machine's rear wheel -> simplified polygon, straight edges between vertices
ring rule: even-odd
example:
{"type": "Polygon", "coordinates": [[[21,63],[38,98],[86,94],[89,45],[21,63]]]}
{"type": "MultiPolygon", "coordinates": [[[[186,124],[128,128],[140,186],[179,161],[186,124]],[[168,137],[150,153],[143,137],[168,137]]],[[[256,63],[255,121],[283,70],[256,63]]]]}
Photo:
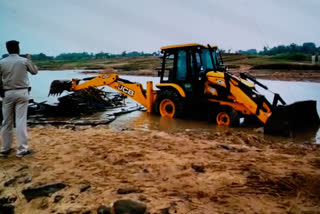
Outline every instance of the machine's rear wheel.
{"type": "Polygon", "coordinates": [[[238,113],[232,108],[223,108],[217,112],[216,121],[219,126],[225,126],[236,127],[240,125],[240,121],[238,113]]]}
{"type": "Polygon", "coordinates": [[[161,116],[171,118],[173,118],[176,112],[175,105],[173,101],[169,99],[165,99],[163,100],[162,100],[159,106],[159,109],[161,116]]]}
{"type": "Polygon", "coordinates": [[[176,92],[172,90],[162,90],[158,92],[156,103],[156,109],[159,114],[163,117],[172,118],[176,117],[180,117],[183,113],[183,108],[184,104],[183,98],[176,92]]]}

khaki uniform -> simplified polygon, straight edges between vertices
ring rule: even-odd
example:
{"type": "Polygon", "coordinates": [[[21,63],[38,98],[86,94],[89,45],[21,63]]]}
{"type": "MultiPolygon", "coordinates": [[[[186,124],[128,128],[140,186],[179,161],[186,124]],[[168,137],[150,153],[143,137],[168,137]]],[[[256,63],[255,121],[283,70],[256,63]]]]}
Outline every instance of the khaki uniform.
{"type": "Polygon", "coordinates": [[[1,151],[7,151],[11,149],[12,139],[12,133],[14,117],[14,112],[15,114],[16,130],[18,139],[17,154],[18,155],[28,150],[27,137],[27,111],[28,107],[29,95],[28,90],[29,84],[28,71],[32,74],[37,74],[38,70],[31,60],[21,57],[16,54],[10,54],[9,56],[1,60],[0,61],[0,81],[2,81],[2,85],[5,92],[2,104],[3,121],[2,122],[2,142],[1,151]]]}

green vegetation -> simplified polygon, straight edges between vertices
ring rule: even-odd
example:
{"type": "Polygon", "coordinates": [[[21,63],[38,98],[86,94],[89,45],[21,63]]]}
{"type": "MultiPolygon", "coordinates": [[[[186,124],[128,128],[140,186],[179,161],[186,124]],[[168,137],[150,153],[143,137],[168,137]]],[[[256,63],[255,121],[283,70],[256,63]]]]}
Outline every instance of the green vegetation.
{"type": "Polygon", "coordinates": [[[239,54],[254,55],[269,55],[269,56],[281,54],[303,54],[307,55],[320,54],[320,47],[315,47],[317,46],[313,43],[311,42],[307,42],[300,45],[298,45],[294,43],[291,44],[286,46],[287,45],[280,45],[272,48],[266,47],[264,47],[262,51],[259,52],[255,49],[250,49],[245,51],[243,50],[239,50],[238,52],[239,54]]]}
{"type": "Polygon", "coordinates": [[[252,69],[266,69],[289,70],[320,70],[320,65],[311,65],[311,55],[320,55],[320,47],[316,47],[315,43],[307,42],[309,43],[304,43],[301,46],[293,43],[287,46],[283,45],[280,45],[272,48],[264,47],[263,51],[257,52],[254,48],[246,51],[239,51],[238,54],[225,54],[225,64],[232,68],[237,68],[243,65],[248,66],[252,69]]]}
{"type": "Polygon", "coordinates": [[[311,58],[309,55],[302,53],[281,53],[279,54],[274,55],[270,58],[275,59],[284,60],[301,61],[310,61],[310,57],[311,58]]]}
{"type": "Polygon", "coordinates": [[[320,69],[320,65],[312,65],[311,62],[311,56],[306,54],[300,53],[280,53],[282,54],[278,54],[265,58],[265,63],[257,63],[251,68],[254,69],[276,69],[285,70],[283,69],[292,70],[318,70],[320,69]]]}
{"type": "Polygon", "coordinates": [[[239,68],[242,66],[249,66],[250,69],[266,69],[289,70],[320,70],[320,64],[311,65],[311,57],[303,54],[295,53],[297,54],[279,54],[272,56],[253,55],[231,54],[224,54],[223,56],[225,64],[230,68],[239,68]]]}
{"type": "Polygon", "coordinates": [[[66,70],[70,69],[89,70],[104,70],[105,72],[114,73],[128,74],[135,75],[153,75],[153,76],[157,75],[157,71],[161,66],[161,62],[160,57],[156,56],[151,56],[147,57],[129,57],[106,59],[102,59],[80,60],[48,60],[44,61],[34,60],[35,64],[42,70],[66,70]]]}
{"type": "MultiPolygon", "coordinates": [[[[43,53],[31,55],[33,60],[40,70],[52,70],[75,69],[93,70],[102,69],[116,69],[122,71],[128,71],[147,70],[153,70],[160,67],[160,60],[159,58],[160,52],[147,53],[134,51],[126,53],[125,51],[120,54],[114,54],[102,52],[96,54],[84,52],[80,53],[62,53],[55,57],[51,56],[47,56],[43,53]]],[[[2,57],[8,56],[8,54],[4,54],[2,57]]]]}
{"type": "Polygon", "coordinates": [[[294,43],[288,45],[280,45],[272,48],[264,47],[263,51],[258,52],[254,49],[252,49],[245,51],[240,50],[239,53],[247,56],[248,57],[241,60],[232,60],[230,64],[233,66],[242,64],[252,66],[251,69],[276,69],[285,70],[283,69],[292,70],[319,70],[319,65],[311,65],[311,55],[320,55],[320,47],[316,47],[315,43],[309,42],[298,45],[294,43]]]}

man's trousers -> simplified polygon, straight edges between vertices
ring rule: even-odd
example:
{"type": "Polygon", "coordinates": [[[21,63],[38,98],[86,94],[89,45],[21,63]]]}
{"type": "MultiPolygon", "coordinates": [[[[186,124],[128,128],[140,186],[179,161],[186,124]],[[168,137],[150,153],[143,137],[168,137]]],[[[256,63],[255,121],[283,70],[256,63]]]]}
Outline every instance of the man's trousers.
{"type": "Polygon", "coordinates": [[[3,117],[2,128],[2,146],[1,151],[8,151],[11,147],[12,142],[13,138],[13,124],[14,118],[16,125],[16,131],[18,139],[17,154],[20,154],[28,150],[27,137],[27,112],[28,108],[29,94],[28,89],[18,89],[16,90],[9,90],[5,91],[5,95],[3,99],[2,108],[3,117]],[[15,118],[13,117],[15,113],[15,118]]]}

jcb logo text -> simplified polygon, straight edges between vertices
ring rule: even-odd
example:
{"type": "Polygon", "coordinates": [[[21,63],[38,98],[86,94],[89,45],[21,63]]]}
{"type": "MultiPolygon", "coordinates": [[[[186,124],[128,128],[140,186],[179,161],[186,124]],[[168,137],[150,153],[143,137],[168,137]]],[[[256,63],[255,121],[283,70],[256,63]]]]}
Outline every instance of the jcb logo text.
{"type": "Polygon", "coordinates": [[[135,92],[132,90],[127,88],[127,87],[120,85],[118,86],[118,90],[119,90],[125,93],[125,94],[129,94],[128,95],[133,97],[135,92]]]}

